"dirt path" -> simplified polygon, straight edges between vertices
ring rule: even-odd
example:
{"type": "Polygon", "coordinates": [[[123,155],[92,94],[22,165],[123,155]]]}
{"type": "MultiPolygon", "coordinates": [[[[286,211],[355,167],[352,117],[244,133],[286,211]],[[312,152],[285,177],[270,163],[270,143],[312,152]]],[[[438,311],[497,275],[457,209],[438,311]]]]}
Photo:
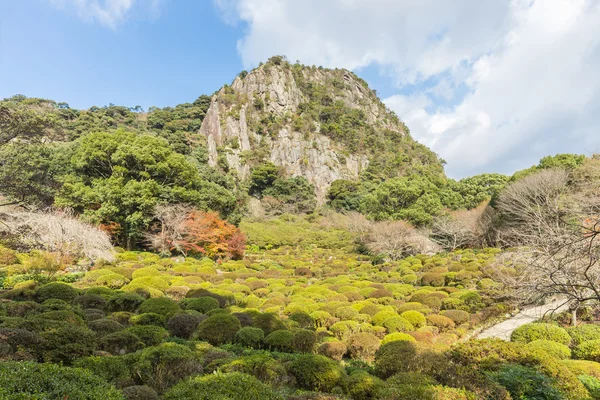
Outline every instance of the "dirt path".
{"type": "Polygon", "coordinates": [[[521,311],[517,315],[486,329],[477,335],[476,338],[480,339],[487,338],[497,338],[508,341],[513,331],[520,326],[537,320],[543,317],[544,314],[552,311],[557,312],[565,311],[568,307],[562,304],[565,300],[557,300],[544,305],[527,308],[521,311]]]}

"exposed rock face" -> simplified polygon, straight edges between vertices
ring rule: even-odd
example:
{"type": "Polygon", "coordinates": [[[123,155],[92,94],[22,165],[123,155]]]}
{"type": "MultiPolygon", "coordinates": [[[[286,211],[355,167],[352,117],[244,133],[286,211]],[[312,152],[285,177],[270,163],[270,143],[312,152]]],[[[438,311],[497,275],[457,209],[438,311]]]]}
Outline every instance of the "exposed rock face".
{"type": "Polygon", "coordinates": [[[229,169],[235,171],[241,179],[247,179],[253,164],[269,161],[282,168],[287,176],[303,176],[315,186],[318,203],[323,203],[328,189],[332,182],[338,179],[357,180],[361,171],[368,166],[371,155],[367,152],[351,151],[341,143],[320,132],[321,122],[315,118],[309,128],[299,128],[297,123],[303,111],[302,106],[311,101],[310,89],[316,87],[327,92],[331,102],[342,101],[348,107],[361,110],[365,123],[372,127],[405,135],[405,126],[394,118],[373,92],[351,72],[344,70],[328,70],[290,65],[286,62],[270,62],[258,68],[243,77],[238,76],[230,86],[225,86],[215,95],[199,132],[207,137],[210,166],[222,166],[225,159],[229,169]]]}

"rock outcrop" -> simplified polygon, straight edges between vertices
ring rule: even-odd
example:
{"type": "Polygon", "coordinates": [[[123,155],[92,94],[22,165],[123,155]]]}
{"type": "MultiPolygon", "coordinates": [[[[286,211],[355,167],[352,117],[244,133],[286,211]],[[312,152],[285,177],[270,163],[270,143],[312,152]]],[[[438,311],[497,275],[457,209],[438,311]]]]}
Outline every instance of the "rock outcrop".
{"type": "Polygon", "coordinates": [[[243,180],[248,178],[252,166],[269,161],[282,168],[287,176],[304,176],[315,188],[318,202],[322,203],[332,182],[338,179],[356,180],[375,154],[361,140],[354,138],[359,143],[352,148],[334,135],[321,132],[324,117],[313,117],[307,110],[311,104],[330,106],[334,104],[346,112],[359,109],[361,129],[368,129],[378,135],[408,136],[406,128],[383,104],[365,82],[347,70],[331,70],[290,64],[279,57],[275,57],[247,74],[240,74],[231,85],[226,85],[212,97],[212,101],[199,132],[207,138],[210,166],[233,170],[243,180]]]}

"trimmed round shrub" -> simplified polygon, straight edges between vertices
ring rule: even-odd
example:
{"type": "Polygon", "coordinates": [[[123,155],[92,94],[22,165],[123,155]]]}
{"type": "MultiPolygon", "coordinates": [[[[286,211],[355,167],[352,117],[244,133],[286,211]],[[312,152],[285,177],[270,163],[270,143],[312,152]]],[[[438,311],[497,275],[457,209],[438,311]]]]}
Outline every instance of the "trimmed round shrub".
{"type": "Polygon", "coordinates": [[[405,319],[409,322],[415,327],[413,328],[419,328],[425,325],[426,323],[426,319],[424,315],[418,311],[414,310],[410,310],[402,313],[400,316],[405,319]]]}
{"type": "Polygon", "coordinates": [[[189,314],[176,314],[168,320],[167,324],[167,328],[172,336],[178,337],[184,339],[190,339],[196,330],[201,320],[198,316],[189,314]]]}
{"type": "Polygon", "coordinates": [[[315,321],[313,317],[312,317],[308,314],[304,312],[295,312],[290,315],[289,320],[296,322],[298,327],[304,329],[314,329],[315,327],[315,321]]]}
{"type": "Polygon", "coordinates": [[[48,299],[41,304],[42,306],[42,312],[57,311],[70,310],[71,308],[70,304],[63,300],[59,299],[48,299]]]}
{"type": "Polygon", "coordinates": [[[317,352],[322,355],[338,361],[341,360],[347,351],[347,346],[343,342],[337,341],[331,341],[333,342],[328,342],[321,344],[318,348],[317,352]]]}
{"type": "Polygon", "coordinates": [[[45,364],[29,362],[0,362],[0,398],[8,400],[45,399],[75,399],[98,400],[123,400],[123,397],[119,391],[91,372],[83,369],[64,367],[53,364],[45,364]]]}
{"type": "Polygon", "coordinates": [[[356,370],[351,373],[347,381],[348,393],[352,399],[359,400],[369,400],[375,398],[375,394],[384,384],[382,380],[362,370],[356,370]]]}
{"type": "Polygon", "coordinates": [[[571,356],[571,349],[567,346],[563,344],[547,340],[540,339],[531,342],[527,344],[528,348],[543,350],[551,356],[560,359],[569,359],[571,356]]]}
{"type": "Polygon", "coordinates": [[[502,366],[498,372],[491,374],[491,377],[507,389],[513,399],[536,399],[561,400],[565,398],[563,394],[554,386],[552,379],[533,368],[512,364],[502,366]]]}
{"type": "Polygon", "coordinates": [[[383,327],[386,328],[389,333],[398,332],[407,332],[415,330],[413,325],[409,321],[402,317],[397,316],[389,318],[383,322],[383,327]]]}
{"type": "Polygon", "coordinates": [[[455,324],[453,320],[447,317],[442,315],[433,314],[426,317],[428,324],[437,327],[441,331],[446,331],[454,328],[455,324]]]}
{"type": "Polygon", "coordinates": [[[73,366],[79,368],[84,368],[90,371],[95,375],[100,377],[106,381],[120,386],[121,383],[126,382],[129,378],[129,369],[122,357],[106,356],[91,356],[80,358],[74,361],[73,366]]]}
{"type": "Polygon", "coordinates": [[[193,378],[178,384],[169,390],[164,396],[164,400],[218,400],[222,399],[249,400],[276,400],[278,397],[274,394],[272,389],[254,377],[243,373],[235,372],[226,373],[207,375],[193,378]]]}
{"type": "Polygon", "coordinates": [[[314,331],[302,329],[299,329],[293,333],[292,342],[292,347],[294,352],[303,353],[313,353],[316,345],[317,340],[317,336],[314,331]]]}
{"type": "Polygon", "coordinates": [[[237,332],[241,329],[240,321],[233,315],[225,313],[221,313],[210,316],[199,324],[196,335],[197,335],[198,339],[207,341],[214,345],[218,345],[226,343],[233,343],[237,332]]]}
{"type": "Polygon", "coordinates": [[[264,313],[257,315],[254,319],[253,326],[259,328],[263,330],[266,336],[273,332],[277,330],[285,330],[286,328],[282,321],[273,313],[264,313]]]}
{"type": "Polygon", "coordinates": [[[97,309],[85,309],[84,312],[85,316],[85,320],[89,322],[98,320],[104,318],[106,314],[101,310],[97,309]]]}
{"type": "Polygon", "coordinates": [[[98,320],[92,321],[88,323],[88,327],[93,331],[100,337],[119,331],[124,329],[124,326],[116,321],[111,319],[100,319],[98,320]]]}
{"type": "Polygon", "coordinates": [[[589,393],[592,399],[600,399],[600,380],[595,377],[587,375],[579,375],[578,378],[585,387],[589,393]]]}
{"type": "Polygon", "coordinates": [[[271,350],[275,350],[285,352],[293,352],[293,347],[292,342],[294,334],[290,331],[286,330],[278,330],[271,333],[265,337],[264,342],[271,350]]]}
{"type": "Polygon", "coordinates": [[[204,314],[211,310],[216,309],[221,307],[218,300],[212,297],[206,296],[195,298],[186,298],[182,300],[180,304],[184,309],[189,310],[194,310],[204,314]]]}
{"type": "Polygon", "coordinates": [[[133,312],[143,303],[145,299],[140,295],[136,293],[130,292],[121,292],[123,293],[118,293],[108,299],[106,306],[107,310],[114,312],[122,311],[129,312],[133,312]]]}
{"type": "Polygon", "coordinates": [[[375,335],[364,332],[352,334],[346,342],[348,353],[351,358],[360,359],[367,361],[371,361],[380,346],[380,340],[375,335]]]}
{"type": "Polygon", "coordinates": [[[380,345],[382,346],[388,343],[396,341],[409,341],[413,342],[417,340],[412,336],[410,334],[398,332],[394,332],[385,336],[381,341],[380,345]]]}
{"type": "Polygon", "coordinates": [[[163,342],[169,335],[168,331],[161,327],[152,325],[138,325],[126,329],[126,331],[131,333],[138,337],[144,344],[146,346],[155,346],[163,342]]]}
{"type": "Polygon", "coordinates": [[[573,356],[578,359],[591,361],[600,362],[600,339],[596,339],[598,340],[593,340],[584,342],[580,344],[573,349],[573,356]]]}
{"type": "Polygon", "coordinates": [[[579,326],[567,328],[567,332],[571,337],[574,345],[577,345],[583,342],[592,340],[596,340],[600,339],[600,325],[588,324],[584,324],[579,326]]]}
{"type": "Polygon", "coordinates": [[[165,326],[166,319],[164,315],[159,314],[155,313],[143,313],[145,314],[135,315],[130,317],[129,322],[133,325],[153,325],[163,327],[165,326]]]}
{"type": "Polygon", "coordinates": [[[139,385],[135,386],[131,386],[127,387],[122,390],[124,396],[126,400],[159,400],[157,393],[151,388],[145,385],[139,385]]]}
{"type": "Polygon", "coordinates": [[[78,305],[82,308],[87,309],[93,308],[94,309],[103,309],[107,302],[103,296],[95,294],[87,294],[86,294],[76,297],[73,301],[74,304],[78,305]]]}
{"type": "Polygon", "coordinates": [[[335,387],[341,384],[345,377],[344,370],[334,361],[324,356],[318,355],[311,355],[307,354],[298,356],[290,365],[290,371],[296,379],[298,386],[304,389],[327,392],[331,391],[335,387]]]}
{"type": "Polygon", "coordinates": [[[54,282],[43,285],[36,290],[36,297],[40,303],[49,299],[58,299],[63,300],[70,303],[77,297],[79,293],[77,289],[68,284],[59,282],[54,282]]]}
{"type": "Polygon", "coordinates": [[[183,379],[202,372],[202,366],[197,356],[189,347],[174,343],[162,343],[160,345],[146,348],[141,351],[137,360],[132,366],[132,371],[142,382],[155,390],[160,394],[183,379]]]}
{"type": "Polygon", "coordinates": [[[126,331],[120,331],[104,336],[99,342],[100,348],[104,351],[108,352],[114,355],[122,355],[128,353],[134,352],[144,347],[144,343],[133,333],[126,331]]]}
{"type": "Polygon", "coordinates": [[[511,341],[523,343],[527,343],[540,339],[552,341],[566,345],[570,345],[571,338],[565,329],[553,324],[545,323],[530,323],[521,326],[514,330],[511,336],[511,341]]]}
{"type": "Polygon", "coordinates": [[[42,357],[45,362],[62,363],[66,365],[70,365],[72,361],[78,358],[88,356],[92,354],[96,347],[96,334],[89,329],[71,325],[67,325],[59,328],[41,333],[42,342],[39,347],[42,357]]]}
{"type": "Polygon", "coordinates": [[[421,279],[421,283],[423,286],[427,286],[440,287],[444,286],[445,280],[444,276],[442,274],[433,272],[428,272],[424,273],[421,279]]]}
{"type": "Polygon", "coordinates": [[[462,310],[446,310],[440,314],[451,319],[456,325],[460,325],[465,323],[469,321],[471,315],[467,312],[462,310]]]}
{"type": "Polygon", "coordinates": [[[574,360],[570,359],[568,360],[562,360],[561,363],[567,367],[573,374],[577,376],[582,375],[590,375],[600,379],[600,363],[592,361],[582,360],[574,360]]]}
{"type": "Polygon", "coordinates": [[[418,342],[406,341],[393,341],[382,345],[375,355],[375,370],[377,375],[382,378],[387,378],[399,372],[421,372],[428,364],[428,360],[423,356],[427,353],[428,348],[418,342]]]}
{"type": "Polygon", "coordinates": [[[242,327],[236,334],[235,338],[235,342],[240,344],[243,346],[251,348],[256,349],[260,348],[264,339],[264,334],[263,330],[259,328],[249,327],[242,327]]]}
{"type": "Polygon", "coordinates": [[[400,317],[398,316],[400,315],[393,311],[389,310],[384,310],[378,312],[372,316],[372,320],[371,320],[374,325],[383,326],[383,323],[390,318],[395,317],[400,317]]]}
{"type": "Polygon", "coordinates": [[[180,311],[181,311],[178,303],[166,297],[162,297],[158,298],[153,298],[147,299],[139,306],[138,311],[140,314],[147,313],[154,313],[162,315],[168,317],[180,311]]]}

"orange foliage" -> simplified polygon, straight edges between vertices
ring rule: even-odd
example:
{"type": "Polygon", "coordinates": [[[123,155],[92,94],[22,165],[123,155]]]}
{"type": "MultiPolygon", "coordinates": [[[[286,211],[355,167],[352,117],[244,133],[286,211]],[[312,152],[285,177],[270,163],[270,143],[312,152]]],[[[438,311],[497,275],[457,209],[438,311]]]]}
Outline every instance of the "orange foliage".
{"type": "Polygon", "coordinates": [[[192,211],[183,223],[184,229],[184,234],[180,244],[181,249],[187,252],[194,252],[203,254],[209,257],[221,257],[225,256],[233,258],[240,258],[243,256],[245,247],[245,238],[238,228],[231,224],[219,218],[218,214],[214,212],[208,212],[192,211]]]}

